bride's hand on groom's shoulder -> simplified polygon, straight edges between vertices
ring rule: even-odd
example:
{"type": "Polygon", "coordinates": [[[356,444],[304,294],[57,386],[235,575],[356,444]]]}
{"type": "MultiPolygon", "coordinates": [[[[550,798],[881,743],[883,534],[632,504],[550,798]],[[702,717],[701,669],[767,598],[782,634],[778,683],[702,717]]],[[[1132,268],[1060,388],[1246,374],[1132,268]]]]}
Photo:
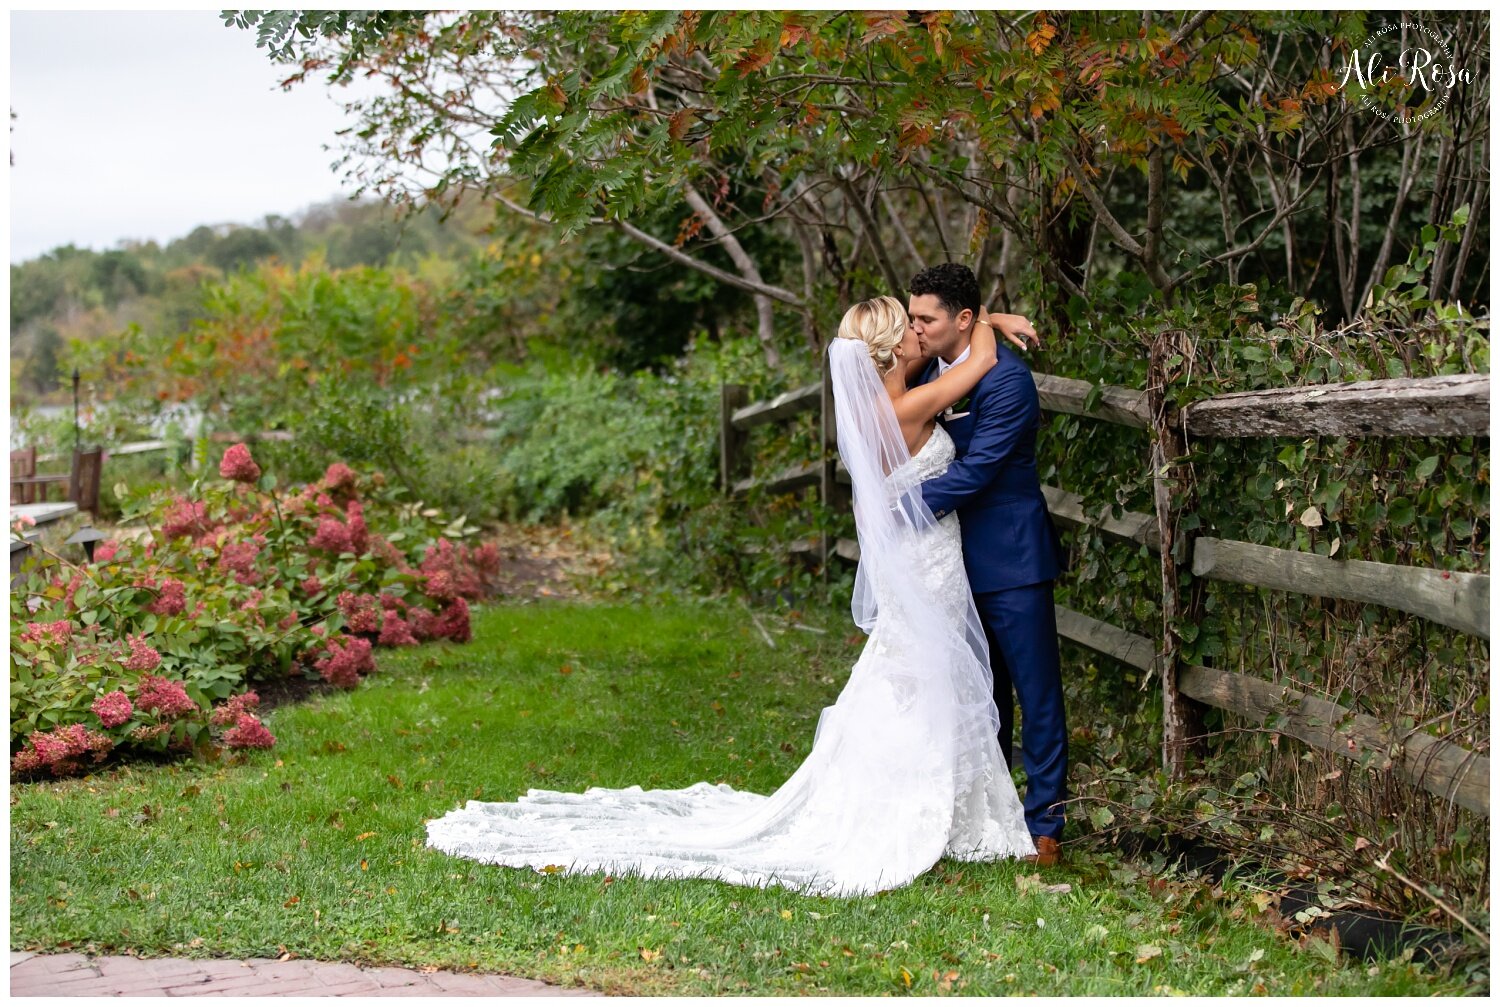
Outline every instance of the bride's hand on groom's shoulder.
{"type": "Polygon", "coordinates": [[[1034,328],[1024,315],[996,312],[991,312],[987,315],[991,325],[1012,344],[1023,350],[1041,347],[1040,339],[1034,328]]]}

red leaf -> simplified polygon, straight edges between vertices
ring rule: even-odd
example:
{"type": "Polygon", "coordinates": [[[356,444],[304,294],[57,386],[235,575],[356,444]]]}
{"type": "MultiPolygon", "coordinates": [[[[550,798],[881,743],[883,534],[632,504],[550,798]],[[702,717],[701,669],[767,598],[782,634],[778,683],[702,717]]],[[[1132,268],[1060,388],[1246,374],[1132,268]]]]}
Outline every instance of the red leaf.
{"type": "Polygon", "coordinates": [[[743,76],[760,70],[767,66],[773,59],[774,53],[770,46],[763,44],[735,64],[735,69],[743,76]]]}
{"type": "Polygon", "coordinates": [[[906,30],[905,11],[868,11],[865,15],[867,30],[861,40],[865,44],[884,36],[898,33],[906,30]]]}

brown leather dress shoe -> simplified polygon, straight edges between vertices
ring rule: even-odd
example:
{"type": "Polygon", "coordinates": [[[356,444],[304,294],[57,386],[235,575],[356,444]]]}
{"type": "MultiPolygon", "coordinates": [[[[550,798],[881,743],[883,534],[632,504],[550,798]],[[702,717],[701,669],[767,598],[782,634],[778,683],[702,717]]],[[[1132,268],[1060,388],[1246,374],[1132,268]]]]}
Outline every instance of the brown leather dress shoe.
{"type": "Polygon", "coordinates": [[[1060,846],[1057,840],[1043,836],[1032,836],[1037,852],[1033,855],[1027,855],[1023,858],[1026,862],[1041,867],[1048,867],[1056,865],[1060,859],[1060,846]]]}

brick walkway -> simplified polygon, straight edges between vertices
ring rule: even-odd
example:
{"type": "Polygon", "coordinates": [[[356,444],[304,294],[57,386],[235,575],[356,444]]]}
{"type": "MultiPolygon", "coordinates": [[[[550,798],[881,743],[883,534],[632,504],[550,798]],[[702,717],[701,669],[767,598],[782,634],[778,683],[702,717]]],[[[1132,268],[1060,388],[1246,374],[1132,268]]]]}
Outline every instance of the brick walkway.
{"type": "Polygon", "coordinates": [[[10,996],[39,996],[594,996],[602,994],[511,977],[435,971],[430,973],[395,967],[366,968],[347,963],[268,959],[141,959],[125,956],[89,958],[81,954],[39,954],[31,952],[11,952],[10,996]]]}

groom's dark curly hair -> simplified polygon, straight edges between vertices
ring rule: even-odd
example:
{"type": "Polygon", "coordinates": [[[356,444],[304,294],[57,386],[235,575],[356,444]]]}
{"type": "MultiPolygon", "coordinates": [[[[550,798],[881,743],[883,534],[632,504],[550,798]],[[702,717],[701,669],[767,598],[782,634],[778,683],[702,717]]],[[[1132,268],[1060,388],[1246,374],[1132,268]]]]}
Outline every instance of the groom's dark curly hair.
{"type": "Polygon", "coordinates": [[[914,276],[909,285],[909,292],[915,296],[933,294],[949,314],[955,316],[965,308],[977,313],[981,305],[978,282],[970,268],[960,263],[947,262],[924,269],[914,276]]]}

